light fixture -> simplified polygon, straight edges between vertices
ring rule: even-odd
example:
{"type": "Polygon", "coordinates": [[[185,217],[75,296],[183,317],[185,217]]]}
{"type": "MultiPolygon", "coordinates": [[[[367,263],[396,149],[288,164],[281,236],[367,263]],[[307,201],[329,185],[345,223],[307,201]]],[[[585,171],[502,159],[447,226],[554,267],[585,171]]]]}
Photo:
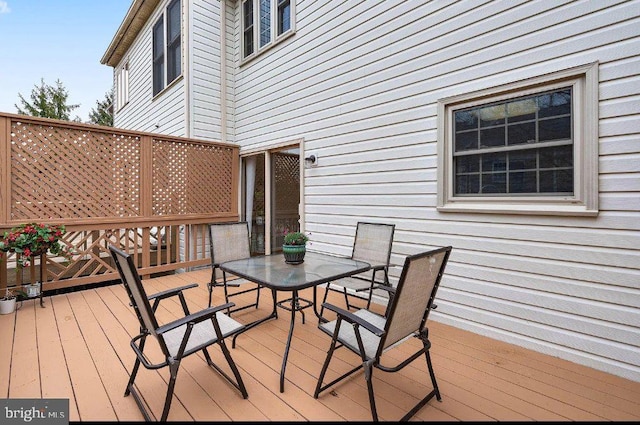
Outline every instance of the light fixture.
{"type": "Polygon", "coordinates": [[[313,166],[317,164],[317,158],[315,155],[311,155],[305,158],[305,164],[308,166],[313,166]]]}

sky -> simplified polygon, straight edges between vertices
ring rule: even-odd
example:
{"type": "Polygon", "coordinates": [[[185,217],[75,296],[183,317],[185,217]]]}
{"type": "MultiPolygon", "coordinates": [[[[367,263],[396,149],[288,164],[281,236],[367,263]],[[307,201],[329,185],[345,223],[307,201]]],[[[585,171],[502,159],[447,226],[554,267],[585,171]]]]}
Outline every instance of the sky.
{"type": "Polygon", "coordinates": [[[68,92],[68,104],[81,104],[70,113],[72,119],[79,115],[82,122],[88,121],[91,110],[95,108],[97,101],[102,101],[113,84],[113,68],[99,63],[125,16],[133,0],[0,0],[0,112],[17,113],[16,105],[23,107],[18,94],[30,102],[31,93],[35,86],[40,86],[42,78],[47,85],[54,86],[59,79],[68,92]]]}

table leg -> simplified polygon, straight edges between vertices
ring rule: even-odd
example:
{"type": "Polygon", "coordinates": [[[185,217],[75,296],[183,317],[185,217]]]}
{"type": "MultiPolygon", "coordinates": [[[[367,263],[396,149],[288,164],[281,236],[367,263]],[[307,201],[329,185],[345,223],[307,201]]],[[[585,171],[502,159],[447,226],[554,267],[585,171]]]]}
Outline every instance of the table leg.
{"type": "Polygon", "coordinates": [[[283,357],[280,376],[280,392],[283,393],[284,391],[284,385],[286,365],[294,328],[295,322],[295,313],[298,308],[298,292],[293,290],[293,294],[291,302],[292,303],[291,314],[291,318],[290,327],[283,357]]]}

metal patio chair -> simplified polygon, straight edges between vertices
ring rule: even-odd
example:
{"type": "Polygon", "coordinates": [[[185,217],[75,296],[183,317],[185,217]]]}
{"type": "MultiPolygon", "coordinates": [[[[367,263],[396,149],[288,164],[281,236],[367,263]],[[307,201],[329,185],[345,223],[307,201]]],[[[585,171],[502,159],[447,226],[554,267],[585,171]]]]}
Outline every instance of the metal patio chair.
{"type": "Polygon", "coordinates": [[[246,327],[221,312],[231,307],[233,303],[209,308],[191,314],[187,306],[183,291],[199,285],[193,284],[167,290],[148,296],[142,284],[141,280],[131,256],[114,246],[109,246],[111,253],[140,324],[140,333],[131,340],[131,345],[137,357],[130,376],[124,395],[132,394],[140,410],[147,421],[151,420],[150,413],[133,384],[141,363],[147,369],[158,369],[168,366],[170,371],[170,377],[163,410],[160,421],[166,421],[171,405],[175,383],[181,360],[189,355],[202,351],[208,365],[215,369],[239,391],[246,400],[248,396],[244,383],[225,343],[225,338],[234,335],[246,327]],[[177,295],[185,315],[184,317],[162,325],[158,323],[155,313],[160,301],[177,295]],[[221,349],[224,356],[233,373],[235,380],[213,363],[206,348],[216,343],[221,349]],[[143,352],[149,335],[157,341],[165,361],[153,364],[143,352]],[[149,303],[153,300],[153,306],[149,303]]]}
{"type": "Polygon", "coordinates": [[[333,337],[315,389],[314,398],[318,398],[319,394],[360,369],[364,369],[373,420],[378,420],[375,402],[372,377],[374,367],[386,372],[394,372],[399,371],[424,353],[433,389],[400,420],[408,420],[435,396],[437,400],[442,401],[433,369],[429,351],[431,344],[428,338],[427,320],[430,310],[434,307],[433,302],[452,248],[446,247],[410,256],[406,258],[397,288],[386,288],[395,293],[386,317],[365,309],[361,309],[353,313],[328,303],[324,304],[326,308],[337,314],[337,319],[330,322],[319,324],[319,329],[333,337]],[[360,356],[362,363],[326,385],[322,385],[329,364],[335,349],[343,346],[360,356]],[[394,366],[385,366],[381,364],[381,358],[385,351],[407,340],[412,335],[421,341],[422,347],[403,361],[394,366]]]}
{"type": "MultiPolygon", "coordinates": [[[[349,294],[349,290],[359,293],[368,290],[366,308],[370,307],[374,289],[381,287],[389,287],[388,271],[394,233],[395,225],[391,224],[357,222],[356,231],[351,258],[357,260],[364,261],[372,265],[371,270],[365,273],[341,279],[326,285],[323,303],[326,301],[329,291],[343,292],[347,310],[357,307],[349,302],[349,297],[359,297],[349,294]]],[[[323,315],[324,311],[322,307],[319,315],[323,315]]]]}
{"type": "Polygon", "coordinates": [[[222,271],[222,282],[218,282],[216,275],[222,263],[235,260],[249,258],[250,256],[250,243],[248,226],[248,222],[235,222],[231,223],[218,223],[209,225],[210,247],[210,255],[212,267],[211,281],[208,285],[209,295],[209,306],[211,306],[213,287],[223,287],[224,291],[225,302],[229,303],[230,298],[239,295],[253,291],[256,291],[256,302],[233,309],[229,309],[228,314],[255,306],[257,309],[259,303],[261,286],[245,279],[235,277],[228,279],[226,272],[222,271]],[[250,288],[240,290],[230,293],[228,289],[230,287],[238,288],[243,286],[254,286],[250,288]]]}

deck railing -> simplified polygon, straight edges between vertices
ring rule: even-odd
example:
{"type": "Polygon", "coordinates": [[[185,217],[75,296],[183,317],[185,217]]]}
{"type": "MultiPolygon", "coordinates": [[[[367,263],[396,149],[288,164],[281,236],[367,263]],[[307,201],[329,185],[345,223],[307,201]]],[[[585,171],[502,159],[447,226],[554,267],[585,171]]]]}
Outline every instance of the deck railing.
{"type": "Polygon", "coordinates": [[[208,264],[207,223],[238,220],[237,198],[239,154],[237,146],[227,143],[209,142],[63,121],[0,113],[0,234],[16,225],[29,222],[64,224],[67,230],[62,242],[74,252],[69,262],[59,257],[46,256],[45,280],[39,276],[39,258],[31,267],[21,270],[16,267],[16,255],[11,253],[0,259],[0,295],[8,287],[44,280],[43,291],[118,279],[108,251],[109,244],[114,244],[131,253],[143,276],[208,264]]]}

